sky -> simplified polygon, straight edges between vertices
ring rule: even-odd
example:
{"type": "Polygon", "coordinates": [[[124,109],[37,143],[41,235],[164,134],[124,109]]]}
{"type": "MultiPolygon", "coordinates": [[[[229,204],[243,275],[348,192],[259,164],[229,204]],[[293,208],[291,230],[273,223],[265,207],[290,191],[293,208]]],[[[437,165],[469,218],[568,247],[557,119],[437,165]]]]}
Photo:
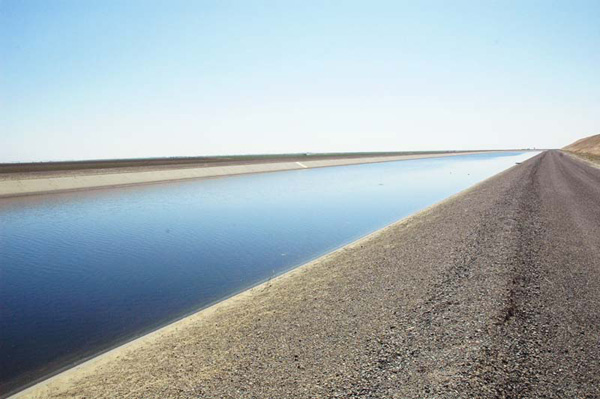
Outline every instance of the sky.
{"type": "Polygon", "coordinates": [[[600,133],[600,1],[411,1],[272,1],[0,0],[0,162],[269,153],[446,150],[562,147],[579,138],[600,133]]]}

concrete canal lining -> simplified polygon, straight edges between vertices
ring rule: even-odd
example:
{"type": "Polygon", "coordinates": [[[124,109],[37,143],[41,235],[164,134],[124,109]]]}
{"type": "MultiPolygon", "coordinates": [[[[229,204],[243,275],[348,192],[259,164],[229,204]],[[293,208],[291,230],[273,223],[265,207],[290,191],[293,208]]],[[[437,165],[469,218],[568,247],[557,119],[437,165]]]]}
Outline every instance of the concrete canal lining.
{"type": "Polygon", "coordinates": [[[395,161],[415,159],[434,158],[485,153],[495,151],[482,151],[480,152],[462,152],[404,155],[310,160],[299,162],[287,162],[253,163],[233,165],[167,169],[159,170],[142,170],[134,168],[127,171],[116,173],[107,170],[106,172],[73,171],[67,174],[35,176],[22,176],[14,177],[8,176],[0,177],[0,197],[8,197],[50,193],[139,184],[144,184],[180,180],[216,177],[234,175],[314,168],[395,161]]]}

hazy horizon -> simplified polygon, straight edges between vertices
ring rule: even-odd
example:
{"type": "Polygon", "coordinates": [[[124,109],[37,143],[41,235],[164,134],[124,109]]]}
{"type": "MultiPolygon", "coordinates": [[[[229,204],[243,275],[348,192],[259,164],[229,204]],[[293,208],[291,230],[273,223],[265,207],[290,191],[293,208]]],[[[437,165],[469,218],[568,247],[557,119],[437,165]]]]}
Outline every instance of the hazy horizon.
{"type": "Polygon", "coordinates": [[[600,27],[600,2],[590,1],[411,2],[276,2],[262,1],[234,2],[140,1],[87,2],[0,1],[0,162],[294,153],[559,148],[600,131],[600,27]]]}

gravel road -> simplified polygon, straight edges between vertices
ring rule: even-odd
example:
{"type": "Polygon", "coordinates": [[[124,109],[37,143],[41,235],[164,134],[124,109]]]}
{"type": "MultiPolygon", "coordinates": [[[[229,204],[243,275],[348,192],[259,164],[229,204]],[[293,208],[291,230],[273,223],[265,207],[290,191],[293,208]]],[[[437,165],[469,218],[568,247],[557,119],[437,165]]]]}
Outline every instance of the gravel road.
{"type": "Polygon", "coordinates": [[[600,398],[600,170],[557,151],[545,152],[434,207],[258,289],[203,316],[197,316],[157,337],[92,367],[79,369],[29,394],[26,398],[323,398],[328,397],[353,398],[600,398]]]}

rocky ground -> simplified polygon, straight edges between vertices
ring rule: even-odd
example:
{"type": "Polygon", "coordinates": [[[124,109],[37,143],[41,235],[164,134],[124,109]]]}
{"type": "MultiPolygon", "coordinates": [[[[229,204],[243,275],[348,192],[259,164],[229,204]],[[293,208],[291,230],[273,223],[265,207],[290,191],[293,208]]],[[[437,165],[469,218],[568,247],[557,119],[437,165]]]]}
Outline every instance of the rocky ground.
{"type": "Polygon", "coordinates": [[[92,366],[85,366],[27,393],[27,398],[335,398],[600,398],[600,171],[561,152],[548,151],[432,208],[256,290],[178,326],[92,366]]]}

